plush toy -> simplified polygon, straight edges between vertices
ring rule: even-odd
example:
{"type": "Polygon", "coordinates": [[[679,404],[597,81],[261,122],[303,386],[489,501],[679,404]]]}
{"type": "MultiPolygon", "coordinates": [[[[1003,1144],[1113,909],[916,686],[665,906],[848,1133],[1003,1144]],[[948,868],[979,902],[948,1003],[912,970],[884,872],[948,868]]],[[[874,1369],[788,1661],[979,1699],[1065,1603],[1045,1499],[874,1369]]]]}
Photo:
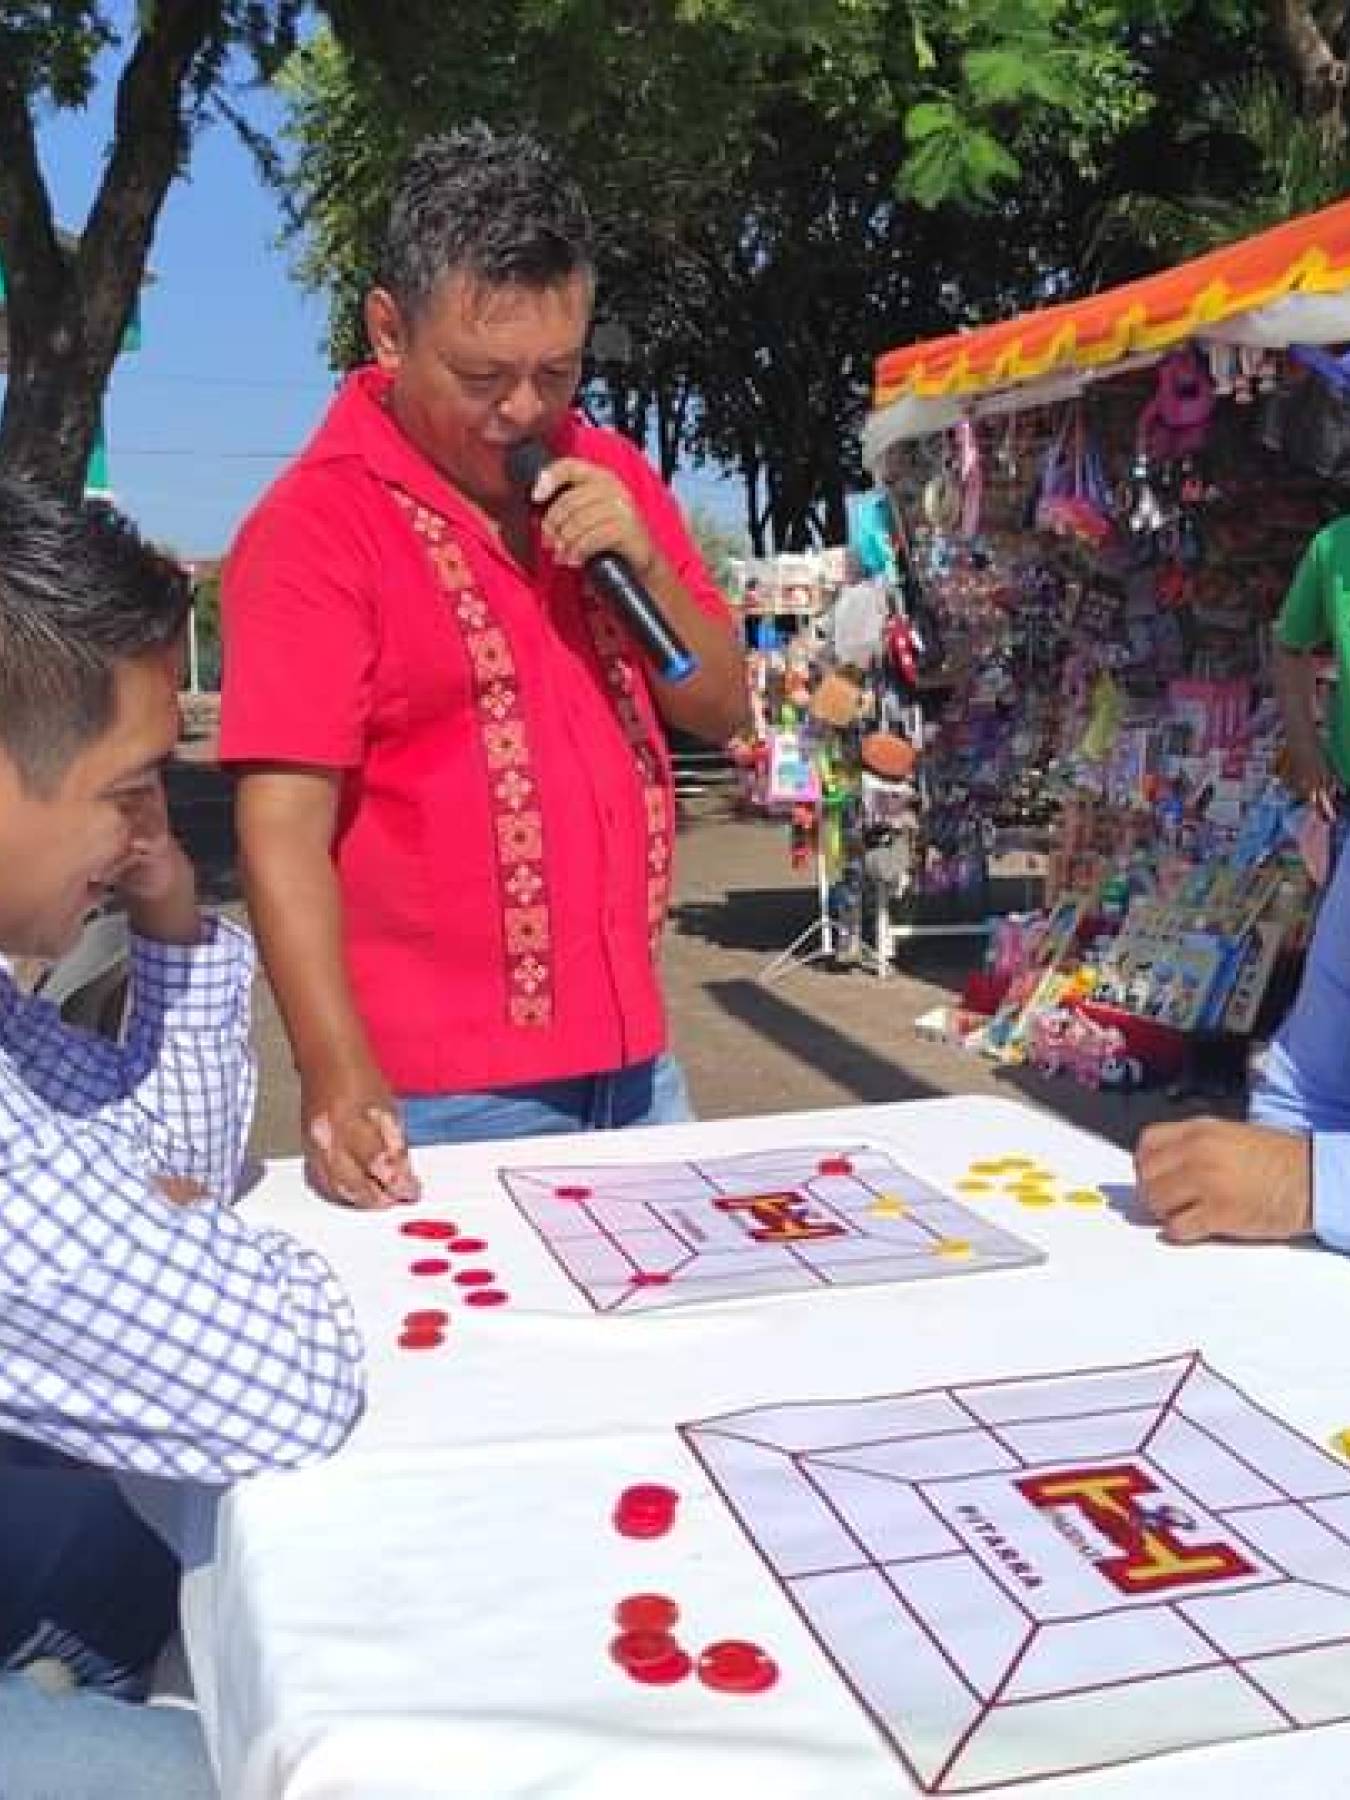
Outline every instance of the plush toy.
{"type": "Polygon", "coordinates": [[[1156,392],[1140,416],[1137,439],[1142,452],[1156,461],[1177,461],[1195,453],[1205,443],[1215,406],[1215,388],[1208,367],[1189,345],[1165,359],[1159,368],[1156,392]]]}

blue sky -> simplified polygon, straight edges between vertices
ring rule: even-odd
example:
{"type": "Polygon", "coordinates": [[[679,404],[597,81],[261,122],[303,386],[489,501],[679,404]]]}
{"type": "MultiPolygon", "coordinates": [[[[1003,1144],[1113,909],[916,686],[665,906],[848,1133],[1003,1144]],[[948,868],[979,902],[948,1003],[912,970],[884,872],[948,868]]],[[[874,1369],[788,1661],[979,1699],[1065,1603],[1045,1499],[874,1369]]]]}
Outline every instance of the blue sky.
{"type": "MultiPolygon", "coordinates": [[[[311,431],[334,386],[323,357],[323,301],[303,294],[289,275],[287,251],[277,245],[281,222],[276,200],[263,186],[248,154],[230,127],[214,124],[196,142],[188,178],[173,185],[166,200],[150,259],[157,280],[142,294],[143,347],[119,360],[105,407],[111,483],[116,499],[150,534],[188,556],[221,553],[247,507],[311,431]]],[[[87,112],[53,114],[40,122],[41,157],[59,222],[77,231],[82,226],[106,153],[111,83],[103,82],[87,112]]],[[[683,497],[735,522],[739,495],[709,474],[678,482],[683,497]]],[[[256,124],[275,125],[280,111],[268,95],[252,97],[247,110],[256,124]]]]}

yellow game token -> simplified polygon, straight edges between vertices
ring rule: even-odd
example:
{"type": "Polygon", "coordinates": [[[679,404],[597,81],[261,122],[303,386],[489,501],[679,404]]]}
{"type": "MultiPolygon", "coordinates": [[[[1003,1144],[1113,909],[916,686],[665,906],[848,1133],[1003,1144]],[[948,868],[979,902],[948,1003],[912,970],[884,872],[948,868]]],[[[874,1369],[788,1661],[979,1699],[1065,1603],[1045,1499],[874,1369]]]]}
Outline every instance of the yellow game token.
{"type": "Polygon", "coordinates": [[[1002,1161],[985,1161],[973,1163],[970,1167],[969,1172],[973,1176],[995,1175],[1002,1174],[1010,1165],[1002,1161]]]}
{"type": "Polygon", "coordinates": [[[962,1193],[977,1194],[987,1194],[994,1191],[994,1184],[988,1180],[978,1179],[966,1179],[956,1183],[957,1190],[962,1193]]]}
{"type": "Polygon", "coordinates": [[[1042,1186],[1027,1186],[1023,1185],[1012,1190],[1013,1196],[1019,1204],[1030,1207],[1049,1206],[1055,1204],[1056,1197],[1053,1192],[1042,1186]]]}
{"type": "Polygon", "coordinates": [[[1098,1189],[1075,1189],[1069,1191],[1065,1196],[1066,1200],[1072,1204],[1086,1206],[1093,1206],[1105,1204],[1106,1196],[1098,1189]]]}
{"type": "Polygon", "coordinates": [[[1350,1461],[1350,1427],[1341,1430],[1334,1434],[1329,1441],[1332,1449],[1350,1461]]]}
{"type": "Polygon", "coordinates": [[[904,1204],[897,1200],[881,1197],[868,1208],[869,1214],[874,1217],[886,1219],[900,1219],[906,1217],[908,1210],[904,1204]]]}
{"type": "Polygon", "coordinates": [[[951,1258],[964,1258],[973,1255],[973,1246],[968,1240],[950,1238],[938,1240],[932,1247],[935,1255],[951,1258]]]}
{"type": "Polygon", "coordinates": [[[1006,1171],[1028,1171],[1036,1169],[1038,1165],[1032,1159],[1020,1156],[1011,1156],[1003,1159],[1001,1166],[1006,1171]]]}

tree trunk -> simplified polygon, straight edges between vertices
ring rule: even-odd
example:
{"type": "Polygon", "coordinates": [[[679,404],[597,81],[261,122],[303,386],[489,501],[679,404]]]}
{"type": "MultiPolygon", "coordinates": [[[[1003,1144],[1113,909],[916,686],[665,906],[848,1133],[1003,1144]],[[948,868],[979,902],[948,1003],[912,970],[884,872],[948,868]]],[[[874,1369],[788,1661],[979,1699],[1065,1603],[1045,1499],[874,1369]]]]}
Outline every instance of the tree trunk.
{"type": "MultiPolygon", "coordinates": [[[[102,399],[113,360],[92,357],[85,342],[74,281],[68,277],[55,304],[38,323],[36,331],[27,331],[17,322],[15,305],[9,304],[10,365],[4,409],[0,419],[0,471],[23,475],[73,499],[80,495],[99,425],[102,399]]],[[[132,276],[132,299],[140,273],[132,276]]]]}
{"type": "Polygon", "coordinates": [[[1347,73],[1346,62],[1337,55],[1309,0],[1269,0],[1270,19],[1288,66],[1297,83],[1304,113],[1324,123],[1329,147],[1342,145],[1346,134],[1344,107],[1347,73]]]}
{"type": "Polygon", "coordinates": [[[68,255],[60,244],[38,158],[30,101],[16,70],[0,68],[0,261],[5,270],[9,371],[0,431],[0,470],[22,473],[71,498],[80,496],[98,428],[102,398],[143,278],[158,214],[185,150],[182,92],[195,57],[221,24],[222,0],[175,0],[143,10],[148,20],[118,81],[113,145],[100,187],[76,248],[68,255]]]}

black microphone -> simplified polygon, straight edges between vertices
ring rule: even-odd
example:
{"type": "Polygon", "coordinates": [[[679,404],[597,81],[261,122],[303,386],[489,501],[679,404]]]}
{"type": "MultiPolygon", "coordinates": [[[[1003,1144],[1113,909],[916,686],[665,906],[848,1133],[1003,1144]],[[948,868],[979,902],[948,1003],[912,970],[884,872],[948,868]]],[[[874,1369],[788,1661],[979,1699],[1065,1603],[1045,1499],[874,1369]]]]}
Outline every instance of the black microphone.
{"type": "MultiPolygon", "coordinates": [[[[603,552],[588,559],[583,567],[593,586],[623,618],[666,682],[683,682],[698,670],[697,660],[665,620],[656,603],[624,557],[612,552],[603,552]]],[[[508,479],[527,494],[531,493],[539,477],[554,459],[546,446],[534,438],[515,443],[507,452],[505,463],[508,479]]]]}

